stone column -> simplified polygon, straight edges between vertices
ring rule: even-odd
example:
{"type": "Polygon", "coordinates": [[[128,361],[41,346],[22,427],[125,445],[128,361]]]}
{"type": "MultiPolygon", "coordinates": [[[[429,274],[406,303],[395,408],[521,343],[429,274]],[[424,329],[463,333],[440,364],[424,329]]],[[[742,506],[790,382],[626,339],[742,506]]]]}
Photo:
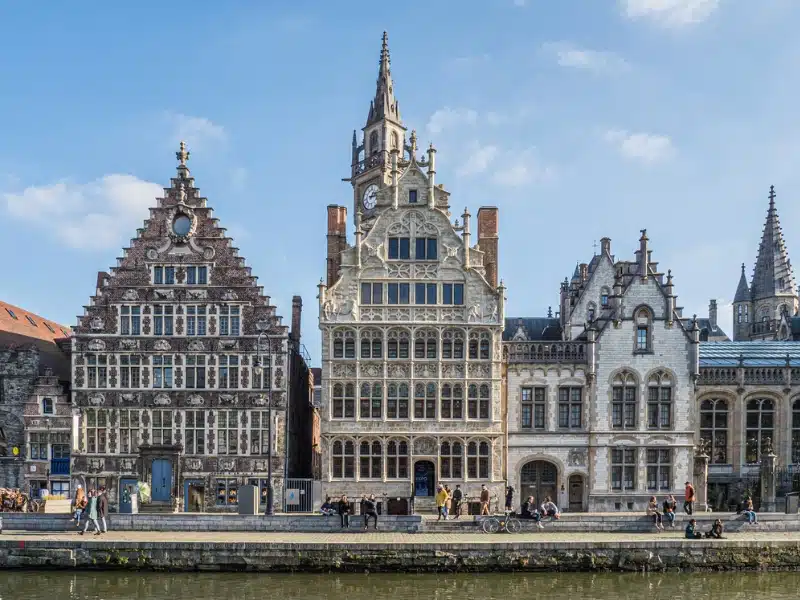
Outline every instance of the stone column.
{"type": "Polygon", "coordinates": [[[694,457],[693,484],[695,491],[695,510],[702,512],[706,511],[708,506],[708,496],[707,491],[708,473],[709,457],[706,451],[705,445],[702,439],[694,457]]]}
{"type": "Polygon", "coordinates": [[[761,456],[760,464],[761,502],[759,509],[762,512],[775,512],[776,508],[776,499],[775,470],[776,456],[771,448],[771,444],[768,444],[761,456]]]}

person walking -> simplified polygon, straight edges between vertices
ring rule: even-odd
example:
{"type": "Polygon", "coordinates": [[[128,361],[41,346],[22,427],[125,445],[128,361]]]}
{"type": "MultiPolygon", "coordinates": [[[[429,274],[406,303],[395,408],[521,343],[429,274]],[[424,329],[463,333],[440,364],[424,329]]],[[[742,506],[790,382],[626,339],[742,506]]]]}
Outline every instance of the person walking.
{"type": "Polygon", "coordinates": [[[688,480],[685,484],[685,499],[683,507],[684,511],[687,515],[693,515],[693,505],[695,501],[695,490],[692,484],[688,480]]]}
{"type": "Polygon", "coordinates": [[[447,497],[444,504],[444,519],[446,520],[450,514],[450,510],[452,501],[452,492],[449,487],[450,486],[445,484],[444,489],[447,494],[447,497]]]}
{"type": "Polygon", "coordinates": [[[101,527],[101,533],[107,533],[108,500],[107,492],[105,487],[101,487],[99,491],[97,503],[97,509],[98,521],[101,527]]]}
{"type": "Polygon", "coordinates": [[[374,494],[372,494],[364,501],[363,505],[364,525],[364,530],[367,530],[370,517],[374,519],[374,529],[377,530],[378,514],[376,510],[376,500],[374,494]]]}
{"type": "Polygon", "coordinates": [[[95,530],[95,535],[100,535],[100,528],[97,519],[98,515],[97,510],[97,492],[93,489],[89,491],[89,495],[87,511],[87,517],[85,521],[84,529],[79,532],[83,536],[88,530],[90,523],[94,524],[95,530]]]}
{"type": "Polygon", "coordinates": [[[507,486],[506,490],[505,505],[505,510],[508,512],[512,512],[513,510],[514,488],[511,486],[507,486]]]}
{"type": "Polygon", "coordinates": [[[447,493],[443,486],[439,485],[437,488],[437,492],[435,498],[438,514],[437,520],[442,520],[443,516],[446,520],[446,509],[447,493]]]}
{"type": "Polygon", "coordinates": [[[490,494],[488,489],[484,483],[481,486],[480,500],[481,510],[481,516],[485,515],[489,515],[490,494]]]}
{"type": "Polygon", "coordinates": [[[80,528],[81,522],[81,518],[87,504],[86,494],[81,484],[78,484],[73,504],[73,519],[75,522],[77,528],[80,528]]]}
{"type": "Polygon", "coordinates": [[[454,514],[453,518],[458,519],[460,515],[460,511],[463,498],[463,493],[460,488],[460,485],[456,485],[456,487],[452,495],[452,511],[454,514]]]}
{"type": "Polygon", "coordinates": [[[349,518],[352,509],[351,504],[348,500],[346,495],[343,495],[340,499],[338,508],[341,521],[341,528],[349,528],[350,524],[349,518]]]}

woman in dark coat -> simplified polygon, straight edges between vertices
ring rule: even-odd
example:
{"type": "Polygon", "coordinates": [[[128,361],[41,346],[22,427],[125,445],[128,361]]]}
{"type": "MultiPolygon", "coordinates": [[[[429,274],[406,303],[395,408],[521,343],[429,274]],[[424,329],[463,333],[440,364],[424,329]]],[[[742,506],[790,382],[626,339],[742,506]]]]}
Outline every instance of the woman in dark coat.
{"type": "Polygon", "coordinates": [[[341,497],[339,504],[339,512],[341,520],[341,528],[349,528],[349,517],[352,509],[351,504],[348,500],[346,495],[341,497]]]}

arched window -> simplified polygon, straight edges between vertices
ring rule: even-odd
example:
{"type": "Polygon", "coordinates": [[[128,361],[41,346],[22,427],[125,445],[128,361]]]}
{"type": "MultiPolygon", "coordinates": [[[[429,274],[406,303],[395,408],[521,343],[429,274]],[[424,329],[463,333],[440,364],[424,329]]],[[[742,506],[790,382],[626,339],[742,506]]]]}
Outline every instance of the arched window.
{"type": "Polygon", "coordinates": [[[333,442],[332,451],[332,477],[336,479],[350,479],[355,477],[355,453],[354,442],[350,440],[341,441],[340,439],[333,442]]]}
{"type": "Polygon", "coordinates": [[[800,398],[794,401],[792,408],[792,431],[791,454],[791,460],[794,465],[800,463],[800,398]]]}
{"type": "Polygon", "coordinates": [[[440,446],[440,479],[463,479],[463,447],[461,443],[457,441],[443,441],[440,446]]]}
{"type": "Polygon", "coordinates": [[[433,383],[424,384],[419,382],[415,386],[414,411],[414,419],[436,419],[436,385],[433,383]]]}
{"type": "Polygon", "coordinates": [[[727,454],[728,438],[728,403],[722,399],[708,399],[702,401],[700,407],[700,438],[707,442],[710,448],[710,459],[713,464],[728,464],[727,454]]]}
{"type": "Polygon", "coordinates": [[[333,346],[333,358],[344,358],[344,340],[339,338],[334,339],[333,346]]]}
{"type": "Polygon", "coordinates": [[[409,385],[404,383],[400,384],[392,383],[388,385],[387,414],[387,419],[407,419],[409,416],[409,385]]]}
{"type": "Polygon", "coordinates": [[[737,323],[741,324],[742,322],[743,324],[744,310],[744,306],[740,304],[737,308],[737,323]]]}
{"type": "Polygon", "coordinates": [[[641,308],[636,312],[635,321],[635,352],[648,352],[652,350],[652,344],[651,331],[652,319],[650,311],[645,308],[641,308]]]}
{"type": "Polygon", "coordinates": [[[759,463],[761,454],[767,450],[774,438],[774,421],[775,405],[773,400],[765,398],[749,400],[746,406],[746,463],[751,464],[759,463]]]}
{"type": "Polygon", "coordinates": [[[350,330],[340,330],[342,329],[334,331],[333,354],[333,358],[341,358],[352,359],[356,357],[355,344],[356,341],[354,332],[350,330]]]}
{"type": "Polygon", "coordinates": [[[373,131],[370,135],[370,154],[374,154],[378,153],[380,149],[379,144],[379,137],[377,131],[373,131]]]}
{"type": "Polygon", "coordinates": [[[415,359],[433,359],[437,358],[437,331],[421,330],[415,333],[414,352],[415,359]]]}
{"type": "Polygon", "coordinates": [[[469,359],[478,359],[478,339],[470,339],[469,344],[469,359]]]}
{"type": "Polygon", "coordinates": [[[603,309],[609,306],[609,301],[610,291],[608,287],[602,287],[600,295],[600,304],[603,309]]]}
{"type": "Polygon", "coordinates": [[[648,381],[648,410],[647,414],[648,422],[648,428],[653,429],[670,429],[672,425],[673,380],[669,374],[663,371],[657,371],[651,375],[648,381]]]}
{"type": "Polygon", "coordinates": [[[464,349],[463,332],[455,330],[445,330],[442,335],[442,359],[463,359],[464,355],[464,349]]]}
{"type": "Polygon", "coordinates": [[[477,442],[472,440],[468,445],[467,460],[467,470],[469,479],[488,479],[490,472],[490,447],[488,442],[484,441],[477,442]]]}
{"type": "Polygon", "coordinates": [[[614,377],[612,384],[612,427],[616,429],[637,429],[637,386],[636,379],[632,373],[628,372],[622,372],[614,377]]]}
{"type": "Polygon", "coordinates": [[[360,404],[359,414],[361,419],[382,419],[382,411],[383,399],[382,386],[379,382],[371,385],[368,383],[362,383],[361,387],[360,404]]]}
{"type": "Polygon", "coordinates": [[[409,475],[408,464],[408,442],[404,440],[390,440],[387,445],[387,479],[408,479],[409,475]]]}
{"type": "Polygon", "coordinates": [[[365,440],[360,443],[359,452],[359,475],[361,479],[380,479],[382,476],[382,447],[380,442],[376,440],[371,442],[365,440]]]}
{"type": "Polygon", "coordinates": [[[402,330],[394,329],[389,331],[388,339],[387,355],[389,359],[409,359],[409,332],[402,330]]]}
{"type": "Polygon", "coordinates": [[[338,383],[333,386],[332,395],[332,418],[355,418],[355,385],[351,383],[345,385],[338,383]]]}
{"type": "Polygon", "coordinates": [[[475,384],[470,384],[468,391],[468,417],[471,419],[490,419],[490,387],[486,383],[479,386],[475,384]]]}
{"type": "Polygon", "coordinates": [[[441,404],[440,413],[442,419],[463,419],[463,388],[461,384],[443,384],[441,392],[441,404]]]}
{"type": "Polygon", "coordinates": [[[587,322],[591,323],[595,321],[596,317],[596,305],[592,302],[590,302],[587,307],[587,322]]]}
{"type": "Polygon", "coordinates": [[[368,358],[378,359],[382,358],[382,332],[377,330],[366,330],[361,332],[361,349],[360,356],[364,359],[370,359],[368,358]]]}

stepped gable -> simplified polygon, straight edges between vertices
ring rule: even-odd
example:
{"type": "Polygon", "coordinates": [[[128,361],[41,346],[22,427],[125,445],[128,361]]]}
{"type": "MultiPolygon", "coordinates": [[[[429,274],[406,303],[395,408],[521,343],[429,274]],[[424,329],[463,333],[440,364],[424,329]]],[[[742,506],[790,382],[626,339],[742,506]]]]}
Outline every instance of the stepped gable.
{"type": "MultiPolygon", "coordinates": [[[[97,289],[73,331],[79,336],[117,334],[118,303],[142,304],[142,333],[150,335],[151,322],[149,302],[191,302],[206,301],[210,305],[209,332],[215,327],[214,302],[244,301],[242,316],[243,335],[257,335],[256,323],[269,323],[268,332],[272,335],[288,335],[288,327],[283,325],[270,301],[231,239],[214,216],[206,198],[201,195],[187,166],[189,155],[185,142],[181,142],[177,155],[178,162],[177,173],[161,198],[157,198],[148,218],[111,270],[98,273],[97,289]],[[186,286],[187,268],[193,265],[208,265],[208,286],[186,286]],[[175,285],[159,286],[153,279],[154,265],[175,265],[175,285]]],[[[179,305],[176,320],[176,333],[180,336],[182,310],[179,305]]]]}

